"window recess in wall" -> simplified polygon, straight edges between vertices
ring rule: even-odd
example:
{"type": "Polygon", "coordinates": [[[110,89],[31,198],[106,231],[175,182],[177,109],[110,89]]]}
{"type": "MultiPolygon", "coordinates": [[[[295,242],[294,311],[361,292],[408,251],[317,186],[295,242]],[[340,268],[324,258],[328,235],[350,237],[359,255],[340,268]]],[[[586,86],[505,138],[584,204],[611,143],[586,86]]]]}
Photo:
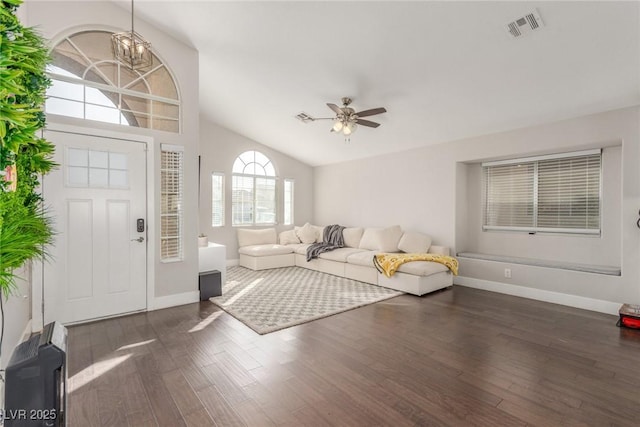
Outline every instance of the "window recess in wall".
{"type": "Polygon", "coordinates": [[[171,145],[161,144],[161,235],[161,262],[168,262],[182,261],[184,259],[183,250],[183,200],[184,190],[183,186],[184,168],[184,156],[183,147],[171,145]]]}
{"type": "Polygon", "coordinates": [[[284,179],[284,204],[283,225],[294,225],[294,179],[284,179]]]}
{"type": "Polygon", "coordinates": [[[225,216],[224,214],[225,208],[224,173],[217,172],[213,172],[211,177],[212,191],[212,227],[221,227],[225,225],[225,216]]]}
{"type": "Polygon", "coordinates": [[[483,163],[484,194],[483,207],[484,212],[483,230],[519,231],[533,233],[539,232],[600,235],[602,172],[601,149],[593,150],[483,163]]]}

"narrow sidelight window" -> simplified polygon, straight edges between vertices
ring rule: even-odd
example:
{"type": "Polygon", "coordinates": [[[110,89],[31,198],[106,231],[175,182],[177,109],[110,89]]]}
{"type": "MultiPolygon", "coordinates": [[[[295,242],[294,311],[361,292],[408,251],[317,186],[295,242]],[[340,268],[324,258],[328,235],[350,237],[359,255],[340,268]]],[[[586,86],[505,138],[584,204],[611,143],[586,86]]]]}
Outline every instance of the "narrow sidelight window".
{"type": "Polygon", "coordinates": [[[161,149],[161,243],[161,260],[164,262],[182,261],[184,259],[183,250],[183,187],[184,165],[184,156],[183,147],[170,145],[162,144],[161,149]]]}

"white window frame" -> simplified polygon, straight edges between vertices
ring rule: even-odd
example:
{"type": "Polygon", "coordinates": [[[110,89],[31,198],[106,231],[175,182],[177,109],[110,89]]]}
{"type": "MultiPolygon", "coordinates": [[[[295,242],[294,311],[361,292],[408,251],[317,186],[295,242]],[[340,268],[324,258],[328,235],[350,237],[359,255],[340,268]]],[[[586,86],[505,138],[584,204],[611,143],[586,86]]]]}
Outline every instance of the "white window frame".
{"type": "MultiPolygon", "coordinates": [[[[507,231],[526,232],[531,234],[538,233],[555,233],[600,236],[602,221],[602,149],[595,149],[582,151],[547,155],[524,158],[495,161],[482,163],[483,173],[483,231],[507,231]],[[592,227],[580,228],[539,226],[539,211],[541,207],[539,201],[540,185],[540,165],[545,166],[545,162],[565,159],[578,158],[586,159],[597,155],[599,159],[597,191],[598,189],[598,224],[597,228],[592,227]],[[526,166],[533,169],[533,174],[531,178],[531,198],[528,203],[531,207],[532,226],[520,226],[493,224],[487,223],[496,221],[488,219],[492,216],[490,212],[491,208],[489,200],[490,184],[488,180],[488,172],[490,168],[496,168],[502,166],[526,166]]],[[[521,191],[520,196],[526,196],[521,191]]]]}
{"type": "Polygon", "coordinates": [[[184,207],[184,147],[175,145],[161,144],[161,165],[160,169],[161,179],[160,191],[162,196],[168,194],[176,194],[178,200],[176,201],[177,207],[176,212],[170,212],[166,210],[166,206],[161,202],[161,206],[160,215],[161,219],[160,232],[160,258],[162,263],[180,262],[184,260],[184,207]],[[169,193],[168,185],[163,172],[177,173],[178,177],[178,184],[177,193],[169,193]],[[177,217],[177,235],[168,235],[163,226],[164,219],[169,217],[177,217]],[[174,154],[178,154],[177,167],[173,168],[163,168],[163,157],[169,153],[174,154]],[[177,246],[175,251],[169,256],[165,256],[163,248],[168,241],[177,239],[177,246]]]}
{"type": "Polygon", "coordinates": [[[232,221],[232,226],[268,226],[277,224],[277,198],[278,194],[277,189],[277,177],[275,173],[275,167],[271,159],[259,151],[253,150],[249,150],[238,155],[234,161],[232,177],[232,221]],[[256,222],[257,217],[256,213],[258,206],[257,187],[257,180],[271,181],[273,185],[273,197],[274,203],[272,212],[268,212],[273,216],[273,222],[256,222]],[[251,180],[251,191],[253,199],[251,203],[252,209],[251,221],[237,221],[236,206],[234,199],[237,189],[236,182],[238,179],[251,180]],[[248,153],[253,157],[252,161],[247,162],[244,158],[249,157],[248,153]],[[250,172],[252,168],[254,173],[245,173],[248,169],[250,172]],[[256,173],[256,169],[260,169],[263,173],[256,173]],[[258,158],[262,158],[264,161],[259,161],[258,158]],[[243,172],[238,172],[241,168],[243,172]]]}
{"type": "Polygon", "coordinates": [[[106,33],[110,42],[111,31],[97,29],[74,32],[58,41],[52,49],[53,53],[60,44],[66,43],[73,48],[73,53],[84,59],[85,64],[80,76],[54,61],[46,70],[53,84],[48,91],[45,106],[46,113],[135,127],[164,130],[175,133],[182,133],[182,112],[180,95],[176,81],[170,69],[153,53],[153,67],[143,71],[134,71],[138,78],[124,85],[120,85],[120,72],[128,66],[112,58],[94,58],[90,52],[84,52],[71,38],[87,33],[106,33]],[[176,93],[176,99],[154,94],[153,73],[164,68],[170,77],[176,93]],[[126,108],[126,97],[143,99],[149,104],[148,110],[140,111],[126,108]],[[84,95],[79,99],[55,89],[58,84],[75,86],[84,95]],[[111,79],[100,70],[100,66],[111,63],[116,69],[116,79],[111,79]],[[174,106],[177,110],[177,116],[161,115],[159,105],[174,106]],[[117,96],[117,102],[106,97],[98,103],[88,100],[103,93],[110,93],[117,96]],[[91,108],[111,112],[117,119],[98,114],[90,115],[87,110],[91,108]],[[131,123],[125,118],[125,114],[131,114],[137,117],[146,119],[146,123],[131,123]],[[166,130],[159,124],[164,121],[173,122],[177,125],[176,129],[166,130]],[[91,80],[87,77],[89,73],[94,73],[101,78],[102,83],[91,80]],[[142,83],[146,91],[135,90],[135,85],[142,83]],[[70,108],[73,104],[82,114],[74,114],[70,108]]]}
{"type": "Polygon", "coordinates": [[[288,178],[284,179],[283,186],[283,225],[293,225],[295,222],[294,213],[295,215],[294,203],[295,205],[295,180],[288,178]],[[291,187],[288,190],[288,184],[291,187]]]}
{"type": "Polygon", "coordinates": [[[225,226],[225,174],[221,172],[213,172],[211,175],[211,183],[212,189],[211,193],[212,197],[212,210],[211,227],[221,227],[225,226]],[[220,223],[215,223],[215,212],[218,208],[220,212],[220,223]],[[216,189],[219,193],[220,197],[216,199],[216,189]],[[218,184],[215,183],[216,178],[220,178],[218,184]],[[215,206],[217,202],[220,206],[215,206]]]}

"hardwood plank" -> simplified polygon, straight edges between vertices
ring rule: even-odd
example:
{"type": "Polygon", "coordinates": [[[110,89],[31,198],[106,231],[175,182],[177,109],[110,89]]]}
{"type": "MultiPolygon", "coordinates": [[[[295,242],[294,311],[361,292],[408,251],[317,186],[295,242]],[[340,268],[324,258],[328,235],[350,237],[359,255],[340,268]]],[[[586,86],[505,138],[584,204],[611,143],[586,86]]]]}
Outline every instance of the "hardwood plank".
{"type": "Polygon", "coordinates": [[[188,427],[205,427],[218,426],[218,424],[214,421],[206,410],[207,409],[203,409],[191,413],[185,416],[185,421],[188,427]]]}
{"type": "Polygon", "coordinates": [[[246,425],[242,419],[233,408],[225,399],[215,386],[212,386],[205,389],[198,391],[197,394],[205,407],[211,418],[215,420],[216,424],[227,427],[240,426],[244,426],[246,425]]]}
{"type": "Polygon", "coordinates": [[[160,426],[176,426],[185,425],[184,419],[162,379],[162,372],[158,370],[154,359],[150,354],[136,358],[136,363],[142,379],[146,393],[153,411],[156,420],[160,426]]]}
{"type": "Polygon", "coordinates": [[[202,403],[180,370],[178,369],[163,374],[162,378],[178,409],[184,418],[185,417],[192,412],[196,412],[205,409],[202,403]]]}

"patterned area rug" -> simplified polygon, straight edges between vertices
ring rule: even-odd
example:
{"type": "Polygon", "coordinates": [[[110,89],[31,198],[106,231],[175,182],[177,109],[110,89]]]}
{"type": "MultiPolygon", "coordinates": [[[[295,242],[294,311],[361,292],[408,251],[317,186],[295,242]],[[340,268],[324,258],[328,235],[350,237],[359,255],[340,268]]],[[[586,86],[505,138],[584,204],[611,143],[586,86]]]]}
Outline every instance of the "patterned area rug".
{"type": "Polygon", "coordinates": [[[223,287],[222,296],[210,298],[212,302],[248,326],[259,334],[265,334],[325,317],[397,296],[403,293],[378,286],[327,274],[299,267],[289,267],[259,271],[255,271],[242,267],[232,267],[227,270],[227,282],[223,287]]]}

